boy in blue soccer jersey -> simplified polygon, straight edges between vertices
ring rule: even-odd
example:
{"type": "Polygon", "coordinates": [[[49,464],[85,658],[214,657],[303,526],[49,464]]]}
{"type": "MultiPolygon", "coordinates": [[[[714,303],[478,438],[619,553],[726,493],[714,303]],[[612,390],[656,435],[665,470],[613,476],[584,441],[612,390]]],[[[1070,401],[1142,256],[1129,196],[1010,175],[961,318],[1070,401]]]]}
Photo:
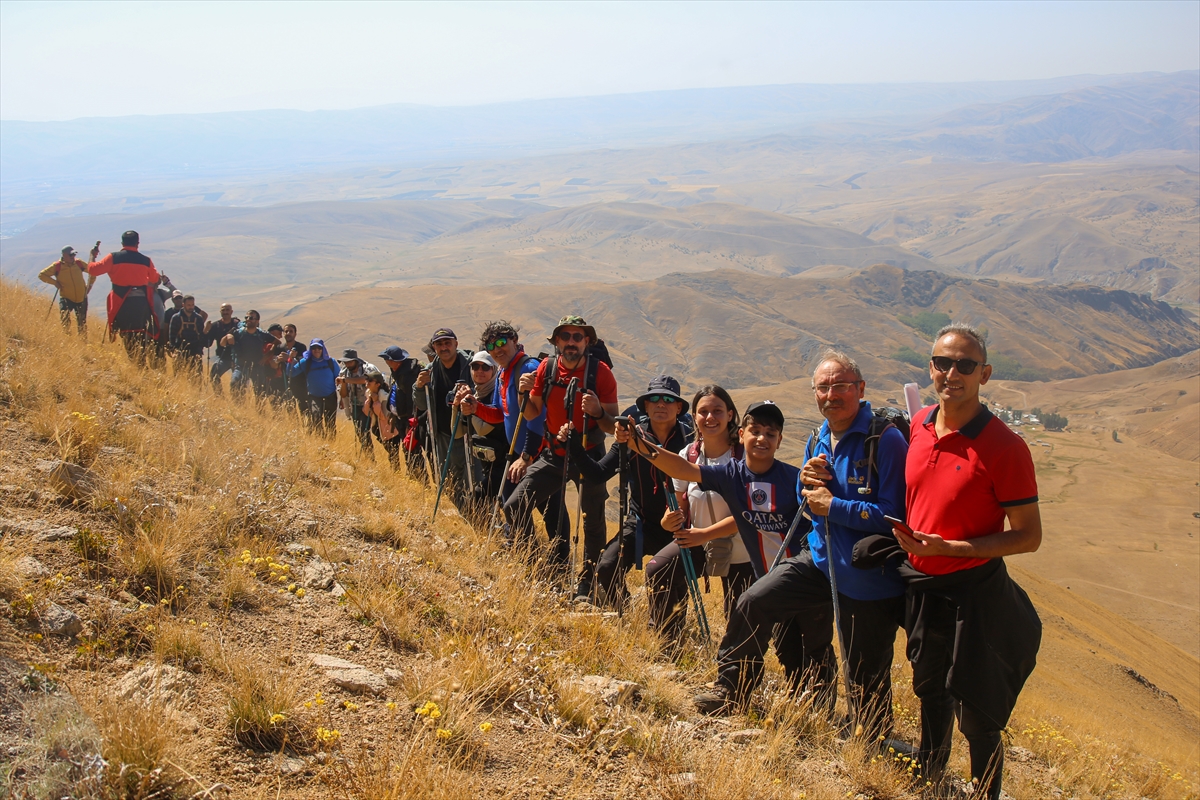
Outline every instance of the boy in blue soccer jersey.
{"type": "MultiPolygon", "coordinates": [[[[717,492],[726,502],[734,516],[701,534],[695,528],[678,532],[676,538],[682,546],[693,547],[731,533],[735,525],[750,556],[756,578],[761,578],[768,572],[800,507],[797,489],[800,468],[774,458],[783,437],[784,414],[772,401],[753,402],[747,409],[738,435],[745,452],[744,458],[717,467],[699,466],[640,437],[634,438],[624,426],[617,427],[617,442],[627,442],[634,452],[653,461],[656,468],[675,479],[699,483],[702,490],[717,492]]],[[[720,675],[711,700],[706,693],[696,698],[697,706],[710,713],[728,706],[735,700],[747,697],[761,673],[761,652],[756,662],[745,650],[761,644],[763,651],[770,636],[769,629],[761,636],[748,636],[737,621],[742,603],[740,598],[718,653],[720,675]]],[[[782,626],[774,644],[781,662],[798,681],[805,661],[802,637],[795,626],[782,626]]],[[[801,538],[794,537],[787,556],[799,556],[801,538]]]]}

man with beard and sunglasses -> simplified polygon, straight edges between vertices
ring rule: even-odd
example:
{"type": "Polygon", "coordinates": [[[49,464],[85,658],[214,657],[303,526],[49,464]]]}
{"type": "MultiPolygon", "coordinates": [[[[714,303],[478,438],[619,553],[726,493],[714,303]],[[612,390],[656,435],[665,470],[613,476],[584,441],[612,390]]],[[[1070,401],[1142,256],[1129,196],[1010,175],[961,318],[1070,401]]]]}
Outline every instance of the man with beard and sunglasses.
{"type": "MultiPolygon", "coordinates": [[[[921,701],[921,738],[918,759],[926,779],[941,782],[950,753],[954,719],[968,742],[974,796],[994,800],[1000,796],[1003,753],[1002,735],[1018,695],[1035,664],[1041,636],[1041,623],[1026,593],[1008,576],[1003,557],[1038,550],[1042,534],[1034,465],[1027,444],[979,402],[980,387],[992,376],[983,335],[968,324],[951,324],[937,332],[929,369],[939,404],[920,411],[913,420],[906,469],[907,526],[895,525],[894,536],[908,556],[899,571],[907,584],[907,654],[913,668],[913,690],[921,701]]],[[[868,562],[855,550],[855,566],[868,562]]]]}
{"type": "MultiPolygon", "coordinates": [[[[545,441],[536,461],[530,465],[503,507],[512,530],[514,543],[527,546],[533,539],[532,508],[544,506],[554,494],[561,492],[566,447],[555,435],[568,421],[565,401],[570,379],[578,379],[579,395],[570,419],[576,431],[587,434],[587,450],[594,461],[604,454],[604,433],[613,433],[618,409],[617,382],[610,368],[588,350],[598,341],[595,329],[578,316],[568,316],[561,319],[548,340],[556,347],[557,355],[544,360],[535,372],[521,375],[518,391],[529,395],[524,414],[527,421],[537,420],[545,410],[545,441]]],[[[591,580],[595,565],[608,537],[604,509],[608,493],[604,482],[581,480],[579,485],[585,542],[580,580],[574,596],[588,598],[592,592],[591,580]]],[[[564,507],[554,525],[546,524],[552,536],[548,564],[562,571],[569,570],[570,550],[570,519],[564,507]]]]}

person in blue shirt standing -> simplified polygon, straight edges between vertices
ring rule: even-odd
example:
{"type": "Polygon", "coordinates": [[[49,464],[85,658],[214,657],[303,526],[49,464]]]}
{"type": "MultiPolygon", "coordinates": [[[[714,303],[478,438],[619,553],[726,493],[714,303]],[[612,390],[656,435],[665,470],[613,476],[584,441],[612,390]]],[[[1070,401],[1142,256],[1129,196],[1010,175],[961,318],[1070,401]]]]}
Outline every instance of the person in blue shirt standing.
{"type": "Polygon", "coordinates": [[[801,627],[806,645],[806,658],[827,690],[822,698],[831,710],[836,694],[836,664],[832,644],[834,616],[829,577],[830,564],[836,571],[841,626],[838,635],[843,643],[851,695],[848,702],[854,732],[873,742],[892,734],[891,666],[897,629],[903,624],[905,586],[893,562],[870,570],[851,567],[853,546],[864,537],[891,532],[886,516],[905,518],[905,466],[908,446],[904,434],[893,426],[885,428],[879,436],[873,466],[868,459],[868,441],[874,412],[864,399],[865,383],[857,363],[845,353],[830,350],[825,352],[813,375],[813,395],[826,422],[809,442],[800,479],[811,525],[806,553],[782,565],[765,580],[760,592],[773,594],[772,603],[786,594],[785,606],[798,614],[791,624],[801,627]],[[826,547],[826,528],[833,549],[832,558],[826,547]]]}

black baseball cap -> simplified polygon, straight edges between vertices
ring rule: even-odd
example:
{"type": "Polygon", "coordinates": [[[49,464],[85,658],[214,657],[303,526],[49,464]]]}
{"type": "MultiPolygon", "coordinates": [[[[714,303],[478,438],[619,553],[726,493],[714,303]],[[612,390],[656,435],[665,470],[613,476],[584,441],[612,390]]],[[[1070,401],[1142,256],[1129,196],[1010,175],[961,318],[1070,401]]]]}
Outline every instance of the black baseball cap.
{"type": "Polygon", "coordinates": [[[745,412],[745,416],[749,416],[761,423],[774,425],[782,431],[785,421],[784,414],[772,400],[754,402],[748,406],[745,412]]]}
{"type": "Polygon", "coordinates": [[[431,344],[440,340],[449,339],[457,340],[458,338],[452,329],[446,328],[440,328],[435,331],[429,340],[431,344]]]}

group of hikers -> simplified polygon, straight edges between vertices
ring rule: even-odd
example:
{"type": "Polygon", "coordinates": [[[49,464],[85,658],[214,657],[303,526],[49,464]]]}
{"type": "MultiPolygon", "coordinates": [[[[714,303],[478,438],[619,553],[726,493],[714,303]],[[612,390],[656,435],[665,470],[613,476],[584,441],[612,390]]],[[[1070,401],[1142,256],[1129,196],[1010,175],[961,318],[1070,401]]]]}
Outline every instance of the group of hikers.
{"type": "Polygon", "coordinates": [[[213,322],[185,295],[166,321],[151,322],[160,276],[127,231],[121,251],[89,264],[66,259],[47,269],[60,289],[64,326],[74,312],[82,329],[93,276],[110,273],[109,331],[152,353],[163,329],[178,369],[200,376],[203,349],[217,346],[207,377],[219,393],[224,372],[232,372],[231,390],[298,404],[314,427],[332,434],[338,408],[343,409],[365,453],[379,440],[395,466],[442,489],[468,522],[505,531],[504,542],[545,570],[581,606],[626,610],[628,571],[644,568],[650,622],[669,648],[686,641],[689,606],[703,635],[708,625],[698,581],[721,578],[726,627],[717,652],[718,679],[694,700],[700,712],[719,715],[747,705],[762,676],[765,654],[772,643],[790,689],[821,713],[833,715],[840,677],[847,698],[849,734],[898,750],[905,746],[893,738],[891,671],[896,634],[903,627],[920,710],[921,740],[912,755],[924,780],[943,786],[955,718],[968,744],[977,797],[1000,797],[1004,729],[1040,649],[1041,623],[1026,593],[1009,577],[1002,557],[1037,550],[1042,534],[1034,467],[1027,445],[980,402],[980,388],[991,376],[984,336],[968,324],[948,324],[934,337],[928,371],[938,403],[906,414],[865,401],[866,378],[852,356],[832,348],[819,356],[812,377],[813,398],[824,423],[808,437],[799,466],[776,459],[787,420],[770,399],[750,403],[741,413],[726,388],[706,384],[686,399],[676,378],[659,374],[623,412],[608,350],[594,328],[577,316],[563,316],[548,339],[548,355],[531,356],[510,321],[489,321],[480,332],[478,352],[462,347],[454,330],[442,326],[428,338],[425,365],[395,344],[380,352],[387,374],[348,348],[335,360],[321,338],[300,345],[294,326],[271,326],[264,334],[256,311],[237,321],[227,303],[213,322]],[[619,476],[620,526],[610,539],[605,514],[611,478],[619,476]],[[574,559],[567,484],[577,487],[574,559]],[[545,544],[536,532],[535,513],[544,524],[545,544]]]}

